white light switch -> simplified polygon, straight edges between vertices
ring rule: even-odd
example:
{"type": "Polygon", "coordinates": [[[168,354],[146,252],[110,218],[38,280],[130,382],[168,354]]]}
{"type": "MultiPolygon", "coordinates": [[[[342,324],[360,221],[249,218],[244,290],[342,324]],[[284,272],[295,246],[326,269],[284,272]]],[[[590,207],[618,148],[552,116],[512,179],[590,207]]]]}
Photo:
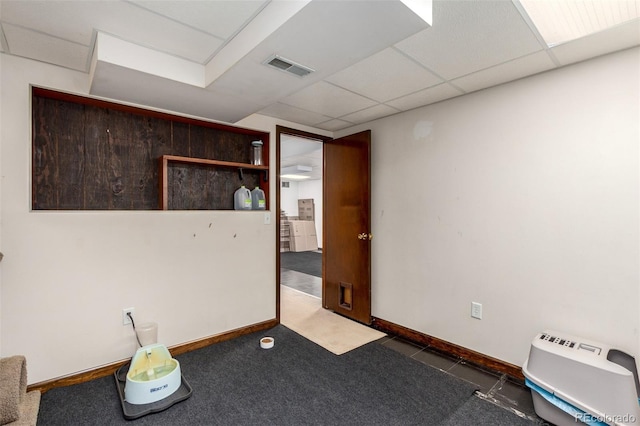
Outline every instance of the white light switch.
{"type": "Polygon", "coordinates": [[[269,225],[271,222],[271,216],[269,211],[268,211],[264,213],[264,223],[265,225],[269,225]]]}

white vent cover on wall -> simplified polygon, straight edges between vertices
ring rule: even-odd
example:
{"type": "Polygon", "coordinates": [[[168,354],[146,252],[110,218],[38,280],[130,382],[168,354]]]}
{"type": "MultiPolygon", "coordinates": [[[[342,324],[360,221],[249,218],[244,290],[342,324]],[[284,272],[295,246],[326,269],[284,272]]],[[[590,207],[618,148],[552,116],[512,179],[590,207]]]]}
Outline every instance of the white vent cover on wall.
{"type": "Polygon", "coordinates": [[[280,70],[296,75],[296,76],[303,77],[315,71],[310,68],[296,63],[290,60],[277,55],[273,55],[264,62],[265,64],[280,70]]]}

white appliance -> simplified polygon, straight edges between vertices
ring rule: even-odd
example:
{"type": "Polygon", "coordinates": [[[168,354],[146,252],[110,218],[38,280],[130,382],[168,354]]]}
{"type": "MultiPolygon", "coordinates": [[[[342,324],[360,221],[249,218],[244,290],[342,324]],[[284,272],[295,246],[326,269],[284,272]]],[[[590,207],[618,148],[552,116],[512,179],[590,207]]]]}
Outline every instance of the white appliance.
{"type": "Polygon", "coordinates": [[[172,358],[166,346],[156,343],[139,348],[132,359],[126,378],[124,390],[124,400],[131,404],[149,404],[167,398],[179,389],[181,385],[181,373],[179,361],[172,358]]]}
{"type": "Polygon", "coordinates": [[[634,357],[603,343],[593,341],[555,331],[546,331],[537,335],[532,342],[529,355],[523,366],[523,372],[526,379],[526,384],[531,390],[535,410],[538,416],[559,426],[568,425],[575,426],[578,421],[592,425],[640,425],[640,408],[638,400],[640,393],[640,385],[634,357]]]}

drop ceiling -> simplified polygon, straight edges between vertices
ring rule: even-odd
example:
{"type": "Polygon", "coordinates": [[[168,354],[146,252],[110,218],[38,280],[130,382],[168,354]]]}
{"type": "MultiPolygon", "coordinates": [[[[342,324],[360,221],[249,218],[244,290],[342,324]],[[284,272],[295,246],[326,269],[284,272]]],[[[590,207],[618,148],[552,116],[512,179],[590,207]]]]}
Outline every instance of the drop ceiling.
{"type": "MultiPolygon", "coordinates": [[[[117,1],[21,1],[0,0],[0,43],[2,54],[19,56],[85,73],[93,95],[232,123],[257,113],[326,130],[334,131],[634,46],[640,45],[640,19],[636,18],[590,36],[548,47],[518,0],[433,1],[433,20],[429,26],[399,1],[263,0],[249,1],[117,1]],[[265,65],[275,54],[314,71],[302,77],[265,65]]],[[[639,1],[617,1],[638,17],[639,1]]],[[[614,0],[583,0],[596,5],[614,0]]]]}

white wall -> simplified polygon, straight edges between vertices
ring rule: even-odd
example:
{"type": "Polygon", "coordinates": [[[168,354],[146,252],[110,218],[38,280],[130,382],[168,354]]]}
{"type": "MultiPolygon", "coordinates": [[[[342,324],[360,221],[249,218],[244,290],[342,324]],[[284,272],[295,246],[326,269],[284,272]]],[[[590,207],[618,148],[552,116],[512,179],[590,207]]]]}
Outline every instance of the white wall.
{"type": "Polygon", "coordinates": [[[281,187],[280,189],[281,193],[280,206],[281,210],[283,210],[287,216],[298,216],[298,201],[299,181],[289,181],[289,188],[281,187]]]}
{"type": "Polygon", "coordinates": [[[28,360],[30,384],[129,358],[137,346],[130,326],[122,326],[121,310],[135,306],[137,322],[152,320],[159,323],[158,341],[171,346],[275,318],[275,224],[263,225],[263,212],[203,211],[179,212],[139,211],[30,211],[31,118],[30,105],[30,84],[81,94],[88,92],[88,78],[85,74],[10,56],[0,55],[2,59],[0,143],[2,180],[1,189],[1,249],[5,256],[1,263],[0,338],[1,355],[24,354],[28,360]]]}
{"type": "MultiPolygon", "coordinates": [[[[373,315],[516,364],[524,362],[532,335],[549,326],[609,343],[638,356],[639,297],[639,175],[639,49],[633,49],[348,129],[337,136],[372,128],[373,315]],[[484,320],[469,318],[471,300],[484,304],[484,320]]],[[[264,226],[262,212],[30,212],[30,114],[29,83],[77,93],[87,93],[87,75],[0,54],[2,100],[0,104],[0,224],[0,247],[6,258],[0,263],[0,355],[23,354],[28,358],[30,384],[130,357],[136,345],[130,328],[121,325],[121,308],[135,306],[137,321],[158,321],[160,341],[170,346],[272,318],[275,304],[275,226],[264,226]]],[[[277,123],[322,134],[322,132],[256,115],[237,124],[272,132],[277,123]]],[[[275,190],[272,178],[270,206],[275,205],[275,190]]]]}
{"type": "Polygon", "coordinates": [[[316,233],[318,241],[318,246],[322,248],[322,233],[323,229],[322,216],[323,207],[322,180],[314,180],[310,181],[290,181],[290,188],[281,188],[281,209],[285,211],[290,216],[298,216],[298,199],[313,199],[315,210],[315,221],[316,233]]]}
{"type": "Polygon", "coordinates": [[[640,49],[635,48],[372,122],[335,133],[337,137],[371,127],[372,131],[372,240],[373,315],[443,339],[517,365],[524,363],[532,337],[548,327],[608,343],[639,356],[639,161],[640,49]],[[483,303],[484,320],[470,319],[470,301],[483,303]]]}

